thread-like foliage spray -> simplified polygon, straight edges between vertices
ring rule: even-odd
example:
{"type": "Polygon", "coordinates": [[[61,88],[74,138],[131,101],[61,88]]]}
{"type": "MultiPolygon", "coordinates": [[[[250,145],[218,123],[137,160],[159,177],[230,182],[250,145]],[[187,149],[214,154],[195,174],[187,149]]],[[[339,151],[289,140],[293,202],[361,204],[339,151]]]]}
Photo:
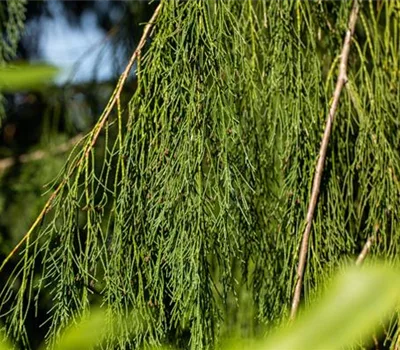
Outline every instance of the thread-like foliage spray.
{"type": "MultiPolygon", "coordinates": [[[[98,128],[90,134],[82,151],[75,149],[56,183],[62,183],[46,212],[43,222],[26,239],[22,255],[1,294],[1,310],[7,317],[7,330],[14,338],[28,340],[24,324],[27,312],[40,302],[49,304],[47,327],[51,336],[95,303],[100,303],[121,318],[129,312],[140,316],[136,329],[118,333],[121,348],[143,344],[173,343],[184,348],[200,349],[212,347],[221,333],[230,332],[237,317],[245,317],[249,334],[257,330],[255,318],[262,324],[282,321],[287,316],[293,291],[298,254],[317,155],[336,76],[338,59],[351,7],[351,2],[257,1],[222,1],[164,1],[154,24],[152,36],[137,62],[137,90],[127,105],[118,97],[111,119],[101,121],[102,133],[94,148],[98,128]],[[244,316],[243,305],[249,305],[250,315],[244,316]]],[[[400,173],[398,121],[399,109],[399,9],[394,2],[368,3],[362,7],[349,60],[347,88],[341,99],[330,143],[310,244],[303,291],[306,300],[340,262],[355,258],[370,234],[378,237],[371,253],[394,259],[398,249],[399,226],[397,212],[400,202],[398,177],[400,173]]]]}

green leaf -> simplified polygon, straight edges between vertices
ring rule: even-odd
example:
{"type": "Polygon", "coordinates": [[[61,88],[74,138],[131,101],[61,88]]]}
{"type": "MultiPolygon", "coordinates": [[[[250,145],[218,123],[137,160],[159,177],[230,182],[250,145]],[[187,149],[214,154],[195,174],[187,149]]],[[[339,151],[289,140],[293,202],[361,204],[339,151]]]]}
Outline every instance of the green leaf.
{"type": "Polygon", "coordinates": [[[319,302],[288,329],[282,331],[267,344],[263,349],[338,349],[346,346],[350,346],[360,340],[370,337],[376,326],[395,309],[399,299],[400,291],[400,274],[393,269],[383,265],[367,266],[361,269],[353,268],[338,276],[323,299],[319,302]]]}
{"type": "MultiPolygon", "coordinates": [[[[398,271],[382,264],[367,266],[360,268],[352,268],[339,275],[332,284],[328,287],[328,291],[310,310],[306,310],[292,325],[279,330],[265,341],[261,341],[251,345],[251,349],[276,350],[285,350],[289,349],[304,350],[320,349],[329,350],[352,346],[363,340],[368,342],[377,326],[395,311],[400,296],[400,276],[398,271]]],[[[243,349],[248,348],[249,343],[239,342],[234,347],[230,346],[231,349],[243,349]]]]}
{"type": "Polygon", "coordinates": [[[1,342],[0,340],[0,350],[11,350],[13,349],[11,345],[6,342],[1,342]]]}
{"type": "Polygon", "coordinates": [[[12,350],[13,348],[9,341],[8,340],[3,332],[4,331],[0,331],[0,350],[12,350]]]}
{"type": "Polygon", "coordinates": [[[84,318],[76,325],[71,325],[64,333],[61,337],[60,342],[56,345],[55,350],[85,350],[90,349],[101,342],[107,334],[106,333],[106,316],[105,311],[101,309],[97,309],[91,313],[89,317],[84,318]]]}
{"type": "MultiPolygon", "coordinates": [[[[72,324],[62,333],[61,338],[54,349],[55,350],[85,350],[101,344],[106,338],[108,342],[116,342],[120,336],[126,335],[126,333],[133,334],[139,330],[140,332],[144,332],[145,323],[142,318],[134,313],[125,317],[121,318],[114,314],[111,314],[103,308],[95,308],[89,314],[82,318],[79,322],[72,324]]],[[[44,344],[42,348],[44,350],[46,348],[44,344]]]]}
{"type": "Polygon", "coordinates": [[[22,64],[20,65],[11,65],[3,67],[0,67],[0,90],[4,92],[12,92],[20,90],[30,89],[38,87],[44,83],[49,81],[54,78],[59,71],[56,67],[48,65],[36,65],[22,64]]]}

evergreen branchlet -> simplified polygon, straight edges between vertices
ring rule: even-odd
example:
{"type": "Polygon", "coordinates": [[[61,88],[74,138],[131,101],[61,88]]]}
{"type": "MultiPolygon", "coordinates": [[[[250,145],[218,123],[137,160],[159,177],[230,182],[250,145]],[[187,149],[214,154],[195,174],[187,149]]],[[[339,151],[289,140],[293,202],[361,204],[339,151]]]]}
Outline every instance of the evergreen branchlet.
{"type": "MultiPolygon", "coordinates": [[[[13,254],[16,266],[0,294],[1,318],[11,336],[28,344],[25,323],[26,313],[42,301],[49,304],[48,332],[49,338],[95,303],[124,318],[126,314],[141,315],[136,329],[119,336],[119,348],[167,343],[194,349],[212,348],[220,337],[239,330],[246,335],[252,335],[263,325],[282,321],[288,316],[296,275],[298,256],[317,155],[337,75],[340,51],[351,8],[351,2],[255,1],[171,1],[164,1],[155,21],[151,38],[138,56],[136,71],[138,87],[128,104],[116,99],[108,119],[97,126],[82,143],[94,146],[74,150],[55,185],[63,183],[37,226],[27,238],[19,256],[13,254]]],[[[327,153],[325,167],[314,217],[307,264],[304,275],[304,301],[308,304],[316,287],[343,262],[356,259],[369,237],[375,237],[369,254],[395,260],[399,254],[400,162],[399,154],[400,76],[400,9],[396,2],[370,2],[362,5],[349,57],[348,81],[339,106],[327,153]]]]}

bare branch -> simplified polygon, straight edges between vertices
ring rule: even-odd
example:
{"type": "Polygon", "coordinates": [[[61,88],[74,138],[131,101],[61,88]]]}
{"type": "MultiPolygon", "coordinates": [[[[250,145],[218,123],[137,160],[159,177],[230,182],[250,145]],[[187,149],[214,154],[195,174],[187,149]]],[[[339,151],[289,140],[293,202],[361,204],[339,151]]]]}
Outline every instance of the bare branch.
{"type": "Polygon", "coordinates": [[[364,245],[362,250],[358,256],[355,264],[358,266],[362,264],[366,257],[375,239],[375,236],[370,236],[364,245]]]}
{"type": "Polygon", "coordinates": [[[314,214],[320,189],[321,180],[323,172],[326,155],[334,119],[338,106],[340,95],[344,85],[347,81],[347,67],[351,41],[354,32],[359,10],[359,0],[354,0],[352,9],[350,15],[349,23],[344,42],[341,54],[341,58],[338,78],[333,96],[333,101],[327,119],[320,149],[318,161],[313,181],[313,185],[306,220],[306,225],[302,240],[299,256],[299,260],[296,277],[296,283],[293,298],[290,318],[295,319],[299,305],[303,279],[307,255],[309,238],[314,214]]]}

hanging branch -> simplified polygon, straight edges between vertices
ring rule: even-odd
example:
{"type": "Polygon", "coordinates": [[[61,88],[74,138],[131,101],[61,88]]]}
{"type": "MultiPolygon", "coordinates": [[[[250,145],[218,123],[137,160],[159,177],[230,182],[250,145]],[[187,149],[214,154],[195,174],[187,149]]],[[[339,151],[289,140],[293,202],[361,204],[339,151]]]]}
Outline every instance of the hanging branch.
{"type": "Polygon", "coordinates": [[[332,128],[333,122],[338,105],[341,92],[347,80],[347,66],[351,40],[354,33],[356,23],[359,10],[359,0],[354,0],[353,6],[351,12],[349,22],[349,27],[346,33],[341,54],[341,58],[338,78],[333,96],[333,101],[328,115],[320,149],[318,161],[313,181],[313,185],[306,220],[306,226],[303,235],[299,256],[299,261],[297,270],[296,283],[293,298],[290,318],[294,319],[298,310],[307,255],[309,238],[314,214],[320,189],[321,182],[327,150],[332,128]]]}
{"type": "Polygon", "coordinates": [[[44,206],[42,210],[28,231],[13,249],[1,264],[0,269],[0,273],[11,258],[18,250],[21,246],[31,235],[37,226],[52,207],[52,204],[57,195],[63,188],[72,174],[82,163],[89,155],[95,145],[100,133],[107,121],[109,116],[115,105],[120,98],[120,94],[134,63],[141,52],[148,38],[151,34],[151,30],[160,11],[163,3],[161,1],[155,10],[150,20],[145,27],[141,38],[125,69],[120,77],[117,85],[110,99],[101,116],[91,132],[87,135],[88,139],[84,147],[82,154],[70,168],[71,169],[54,191],[44,206]]]}

